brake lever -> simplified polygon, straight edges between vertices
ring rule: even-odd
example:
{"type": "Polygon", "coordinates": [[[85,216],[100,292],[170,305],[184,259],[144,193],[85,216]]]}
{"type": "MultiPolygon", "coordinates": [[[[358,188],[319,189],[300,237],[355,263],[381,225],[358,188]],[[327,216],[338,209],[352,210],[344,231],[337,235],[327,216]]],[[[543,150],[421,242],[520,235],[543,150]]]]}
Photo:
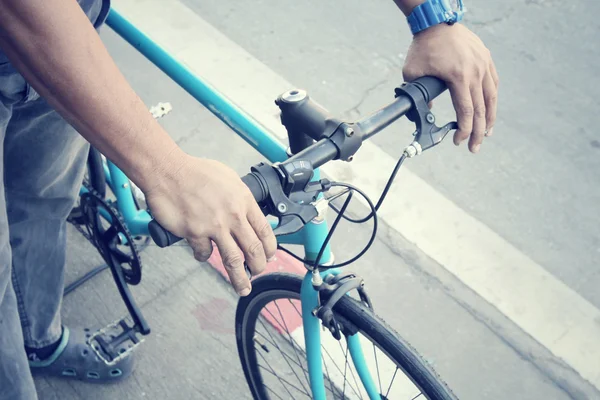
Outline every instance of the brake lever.
{"type": "Polygon", "coordinates": [[[320,214],[315,204],[319,193],[329,189],[331,183],[326,179],[316,182],[309,182],[314,173],[311,162],[300,160],[289,163],[277,164],[270,165],[262,163],[252,167],[252,171],[258,174],[264,179],[267,186],[269,188],[264,210],[279,219],[277,227],[273,229],[275,236],[281,236],[296,233],[320,214]]]}
{"type": "Polygon", "coordinates": [[[421,132],[417,131],[414,133],[415,139],[411,144],[404,149],[404,154],[409,158],[419,155],[423,151],[431,148],[440,143],[450,131],[458,129],[458,126],[456,122],[450,122],[442,127],[438,127],[432,123],[430,131],[425,136],[421,130],[421,132]]]}
{"type": "MultiPolygon", "coordinates": [[[[302,229],[305,224],[299,216],[295,215],[287,214],[289,215],[284,215],[279,219],[279,223],[277,227],[273,231],[276,237],[295,233],[302,229]]],[[[316,217],[316,211],[315,214],[316,217]]]]}
{"type": "Polygon", "coordinates": [[[412,144],[405,149],[405,153],[409,158],[419,154],[423,151],[431,148],[440,143],[450,131],[458,129],[458,122],[451,122],[441,127],[435,126],[435,117],[431,111],[427,103],[428,99],[417,85],[405,84],[395,89],[396,97],[403,95],[409,97],[413,106],[407,115],[408,119],[414,122],[416,126],[416,130],[414,134],[415,138],[412,144]]]}

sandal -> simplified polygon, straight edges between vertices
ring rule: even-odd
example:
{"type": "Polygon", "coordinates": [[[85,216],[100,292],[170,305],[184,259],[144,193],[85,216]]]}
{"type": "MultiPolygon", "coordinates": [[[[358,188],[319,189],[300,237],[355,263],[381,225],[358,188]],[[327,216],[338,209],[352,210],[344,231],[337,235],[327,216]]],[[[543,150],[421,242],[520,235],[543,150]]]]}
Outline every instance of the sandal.
{"type": "Polygon", "coordinates": [[[60,344],[54,353],[45,360],[28,362],[33,376],[50,376],[62,378],[75,379],[93,383],[107,383],[120,381],[130,375],[133,369],[132,353],[112,365],[108,365],[96,355],[89,342],[90,334],[88,329],[70,331],[67,327],[64,326],[60,344]]]}

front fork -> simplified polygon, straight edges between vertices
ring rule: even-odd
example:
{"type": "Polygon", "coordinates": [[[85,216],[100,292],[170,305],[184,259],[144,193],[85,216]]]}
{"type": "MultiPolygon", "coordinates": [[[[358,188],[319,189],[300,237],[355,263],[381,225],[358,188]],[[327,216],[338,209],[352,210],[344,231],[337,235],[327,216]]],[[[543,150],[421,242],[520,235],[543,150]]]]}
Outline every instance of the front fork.
{"type": "MultiPolygon", "coordinates": [[[[326,400],[326,392],[323,371],[323,361],[321,349],[321,320],[312,313],[319,305],[318,291],[313,286],[313,271],[308,271],[303,280],[301,288],[301,300],[304,335],[310,385],[313,399],[326,400]]],[[[366,364],[358,334],[346,336],[348,348],[353,362],[364,388],[371,400],[380,400],[380,394],[366,364]]],[[[300,233],[302,237],[307,263],[315,260],[328,233],[328,228],[326,220],[312,222],[306,225],[300,233]]],[[[333,256],[328,244],[323,254],[319,264],[333,264],[333,256]]],[[[321,277],[328,275],[338,275],[340,271],[336,269],[331,269],[320,273],[321,277]]],[[[321,179],[316,169],[314,179],[321,179]]]]}

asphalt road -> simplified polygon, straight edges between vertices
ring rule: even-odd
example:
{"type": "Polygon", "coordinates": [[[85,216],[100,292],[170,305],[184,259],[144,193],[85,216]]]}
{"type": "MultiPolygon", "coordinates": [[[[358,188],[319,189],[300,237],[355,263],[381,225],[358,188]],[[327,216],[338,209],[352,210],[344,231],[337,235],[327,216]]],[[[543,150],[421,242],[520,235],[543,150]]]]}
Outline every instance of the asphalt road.
{"type": "MultiPolygon", "coordinates": [[[[497,128],[493,138],[487,139],[479,155],[469,155],[465,146],[457,150],[450,142],[410,164],[409,168],[595,305],[600,308],[600,188],[600,141],[596,129],[600,122],[594,90],[600,89],[598,34],[600,3],[594,1],[512,0],[498,1],[468,0],[465,24],[481,37],[492,53],[501,79],[497,128]]],[[[312,97],[332,111],[352,117],[372,111],[392,98],[394,86],[402,82],[401,70],[411,34],[391,0],[328,2],[317,1],[287,2],[265,0],[256,2],[207,0],[184,0],[186,4],[231,39],[288,80],[308,90],[312,97]]],[[[405,125],[399,125],[372,140],[395,158],[410,141],[405,125]]],[[[445,119],[453,118],[446,98],[433,110],[445,119]]]]}
{"type": "MultiPolygon", "coordinates": [[[[552,369],[555,362],[547,352],[451,277],[437,264],[384,224],[373,247],[352,270],[364,276],[378,313],[421,353],[436,369],[461,399],[517,399],[521,400],[586,398],[590,390],[564,368],[552,369]]],[[[250,398],[237,356],[233,321],[237,296],[228,284],[208,265],[195,262],[188,248],[179,246],[163,250],[152,246],[142,253],[144,277],[142,283],[132,291],[152,329],[151,334],[135,353],[136,367],[132,376],[123,382],[112,385],[93,385],[54,379],[35,379],[41,400],[113,399],[118,397],[132,399],[222,399],[233,400],[250,398]]],[[[130,82],[148,105],[169,100],[175,110],[160,121],[183,148],[192,155],[218,159],[233,167],[241,174],[261,157],[215,118],[111,32],[105,31],[102,38],[130,82]]],[[[126,313],[109,274],[103,273],[65,298],[63,305],[63,320],[67,326],[85,326],[96,330],[126,313]]],[[[74,229],[70,229],[66,281],[70,282],[102,262],[97,253],[74,229]]],[[[340,258],[355,253],[357,248],[364,245],[370,234],[369,226],[342,226],[331,244],[340,258]]]]}
{"type": "MultiPolygon", "coordinates": [[[[470,0],[466,22],[491,48],[502,81],[497,128],[494,137],[486,140],[479,155],[472,155],[448,142],[411,163],[408,168],[599,308],[600,239],[599,222],[600,143],[591,130],[600,122],[590,90],[600,86],[594,62],[600,58],[597,42],[599,2],[518,1],[488,2],[470,0]]],[[[599,393],[539,344],[429,257],[385,224],[373,249],[356,268],[366,278],[379,313],[426,357],[462,399],[590,399],[599,393]]],[[[353,118],[375,109],[393,97],[393,87],[401,82],[402,61],[410,38],[402,16],[389,1],[305,2],[185,0],[187,6],[282,77],[308,90],[315,99],[334,112],[353,118]]],[[[186,249],[150,250],[145,253],[145,281],[135,293],[155,330],[141,349],[134,379],[106,389],[39,379],[43,399],[114,398],[248,398],[235,353],[235,339],[231,328],[236,295],[210,268],[197,268],[186,249]]],[[[149,106],[161,101],[172,101],[175,111],[161,122],[185,150],[194,155],[218,158],[242,173],[260,157],[110,31],[106,28],[101,36],[130,82],[149,106]]],[[[106,295],[111,283],[106,276],[83,287],[65,300],[66,323],[98,325],[112,320],[120,301],[106,295]]],[[[69,281],[95,263],[93,252],[74,232],[70,237],[69,281]]],[[[408,124],[399,124],[373,139],[379,147],[395,158],[410,140],[408,124]]],[[[333,246],[341,255],[352,252],[368,237],[368,227],[342,229],[333,246]]],[[[453,118],[447,97],[436,103],[435,111],[441,119],[453,118]]]]}

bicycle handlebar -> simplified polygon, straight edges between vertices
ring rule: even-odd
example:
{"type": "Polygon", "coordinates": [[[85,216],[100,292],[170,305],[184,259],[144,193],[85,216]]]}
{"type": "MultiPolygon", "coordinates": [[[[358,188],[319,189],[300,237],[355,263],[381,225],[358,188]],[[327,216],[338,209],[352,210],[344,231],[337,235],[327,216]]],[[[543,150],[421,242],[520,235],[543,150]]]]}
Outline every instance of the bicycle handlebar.
{"type": "MultiPolygon", "coordinates": [[[[393,122],[406,114],[413,109],[418,108],[420,104],[427,104],[446,90],[446,86],[444,82],[434,77],[427,76],[419,78],[409,84],[411,90],[410,94],[403,89],[397,89],[397,97],[393,102],[369,116],[353,124],[360,135],[361,142],[369,138],[387,127],[393,122]]],[[[301,160],[310,162],[314,169],[330,161],[340,157],[340,145],[334,141],[332,136],[321,139],[309,147],[280,164],[285,165],[301,160]]],[[[254,171],[240,178],[250,190],[256,201],[260,204],[269,197],[269,186],[264,178],[254,171]]],[[[156,220],[152,220],[149,224],[149,232],[155,243],[160,247],[167,247],[183,239],[162,228],[156,220]]]]}

